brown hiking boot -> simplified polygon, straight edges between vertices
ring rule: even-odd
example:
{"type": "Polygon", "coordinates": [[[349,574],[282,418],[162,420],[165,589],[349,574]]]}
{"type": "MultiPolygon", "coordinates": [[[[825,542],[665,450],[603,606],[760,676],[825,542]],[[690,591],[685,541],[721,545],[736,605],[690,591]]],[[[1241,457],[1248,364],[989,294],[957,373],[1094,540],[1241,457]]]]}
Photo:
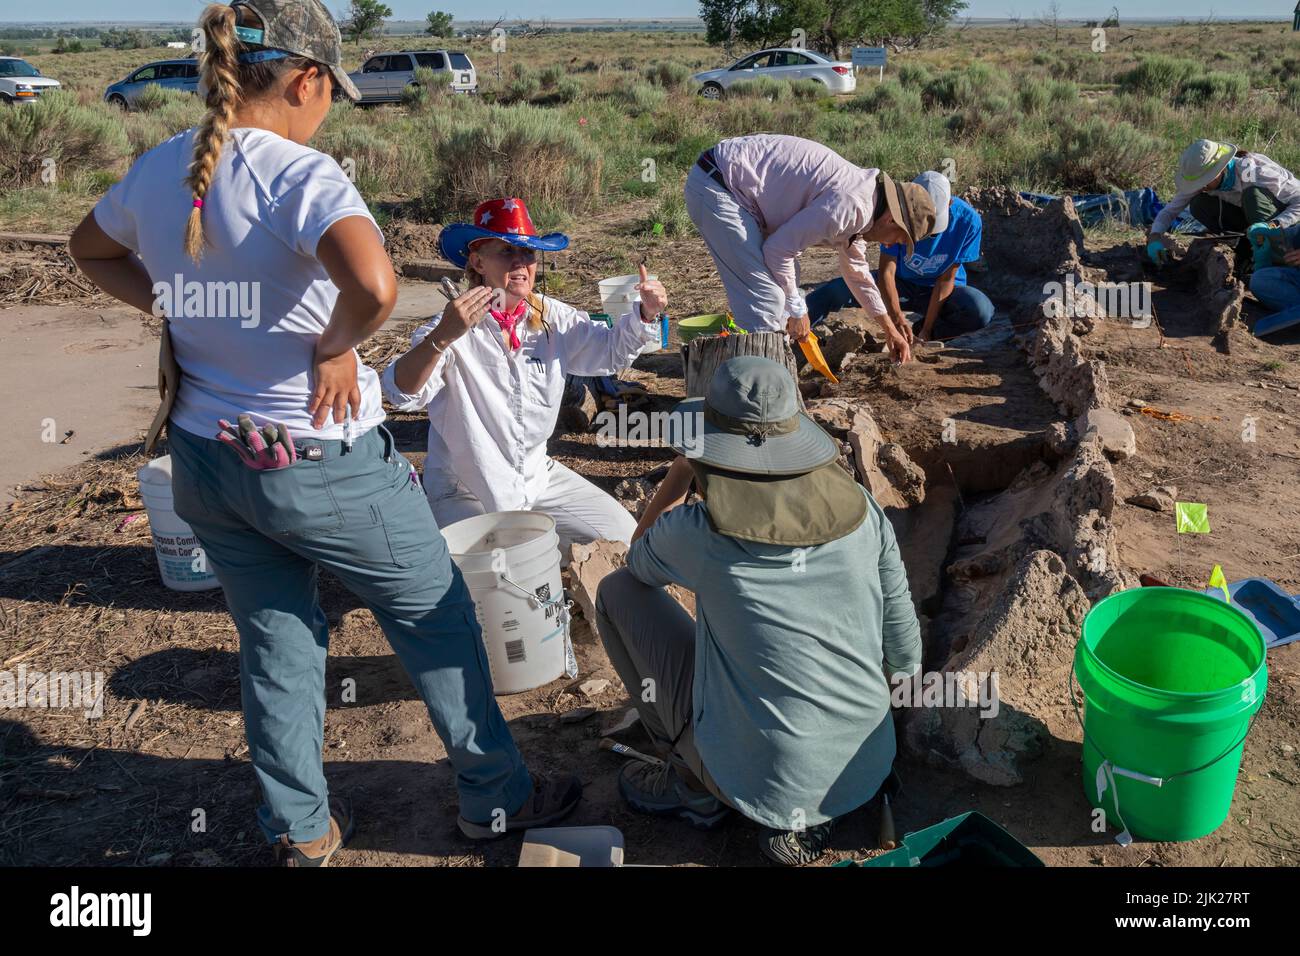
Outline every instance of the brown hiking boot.
{"type": "Polygon", "coordinates": [[[336,852],[347,844],[354,832],[354,822],[350,813],[341,804],[331,800],[329,828],[325,834],[313,841],[298,843],[291,842],[284,834],[275,845],[276,865],[286,867],[326,867],[336,852]]]}
{"type": "Polygon", "coordinates": [[[500,812],[492,820],[482,823],[468,821],[462,816],[458,817],[458,826],[463,834],[473,840],[493,840],[504,836],[508,833],[546,825],[561,819],[573,810],[581,799],[582,785],[574,774],[558,774],[548,777],[533,775],[533,791],[514,815],[506,817],[500,812]]]}

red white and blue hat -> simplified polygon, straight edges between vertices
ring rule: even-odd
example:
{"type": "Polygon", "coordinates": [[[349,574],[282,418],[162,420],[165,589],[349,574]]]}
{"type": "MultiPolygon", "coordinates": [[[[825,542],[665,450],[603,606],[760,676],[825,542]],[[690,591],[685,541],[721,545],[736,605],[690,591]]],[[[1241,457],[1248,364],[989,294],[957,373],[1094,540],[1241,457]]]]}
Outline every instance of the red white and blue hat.
{"type": "Polygon", "coordinates": [[[538,236],[523,200],[512,197],[485,201],[475,209],[472,223],[453,223],[443,229],[439,238],[440,251],[445,259],[462,269],[466,266],[470,249],[475,242],[485,239],[499,239],[515,246],[544,251],[561,251],[568,247],[570,238],[559,232],[538,236]]]}

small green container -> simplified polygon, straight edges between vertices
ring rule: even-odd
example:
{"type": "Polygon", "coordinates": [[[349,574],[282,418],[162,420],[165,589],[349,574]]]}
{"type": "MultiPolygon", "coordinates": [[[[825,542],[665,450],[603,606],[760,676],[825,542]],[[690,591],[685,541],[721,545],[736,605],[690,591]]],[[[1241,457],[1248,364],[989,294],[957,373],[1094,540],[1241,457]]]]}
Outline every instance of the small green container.
{"type": "Polygon", "coordinates": [[[1088,800],[1107,814],[1107,823],[1147,839],[1177,841],[1196,839],[1215,831],[1228,816],[1247,732],[1268,687],[1264,639],[1252,620],[1230,604],[1197,592],[1177,588],[1151,587],[1118,592],[1100,602],[1087,614],[1073,663],[1084,694],[1083,785],[1088,800]],[[1110,773],[1097,774],[1105,760],[1110,773]]]}
{"type": "MultiPolygon", "coordinates": [[[[976,811],[971,811],[907,835],[898,848],[857,865],[864,867],[897,868],[976,867],[1043,867],[1043,861],[998,824],[976,811]]],[[[835,866],[854,865],[850,860],[835,866]]]]}
{"type": "Polygon", "coordinates": [[[699,336],[716,334],[726,329],[734,333],[743,332],[734,322],[728,314],[724,313],[693,316],[681,319],[677,323],[678,337],[682,343],[686,343],[699,336]]]}

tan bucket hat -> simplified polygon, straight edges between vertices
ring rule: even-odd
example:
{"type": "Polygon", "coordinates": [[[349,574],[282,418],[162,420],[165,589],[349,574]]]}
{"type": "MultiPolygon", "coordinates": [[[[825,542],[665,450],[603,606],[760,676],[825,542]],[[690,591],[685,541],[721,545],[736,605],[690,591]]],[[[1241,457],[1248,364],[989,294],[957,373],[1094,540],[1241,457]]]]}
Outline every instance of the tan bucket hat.
{"type": "Polygon", "coordinates": [[[1225,170],[1237,151],[1237,146],[1229,143],[1220,143],[1207,139],[1201,139],[1194,142],[1186,148],[1180,157],[1177,174],[1177,195],[1182,196],[1194,195],[1202,190],[1225,170]]]}
{"type": "Polygon", "coordinates": [[[883,188],[887,206],[894,220],[907,234],[906,246],[909,256],[913,251],[914,244],[930,235],[934,230],[936,211],[930,196],[924,187],[915,183],[898,184],[883,170],[878,173],[883,188]]]}

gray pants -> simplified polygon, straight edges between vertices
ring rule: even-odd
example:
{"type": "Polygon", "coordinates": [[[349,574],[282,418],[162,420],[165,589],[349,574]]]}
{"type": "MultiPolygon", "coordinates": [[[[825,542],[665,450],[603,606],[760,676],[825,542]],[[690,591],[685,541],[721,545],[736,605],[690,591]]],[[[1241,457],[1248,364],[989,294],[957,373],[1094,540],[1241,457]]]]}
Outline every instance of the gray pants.
{"type": "Polygon", "coordinates": [[[689,771],[686,781],[693,784],[692,776],[722,802],[732,805],[708,773],[695,746],[692,719],[692,695],[695,664],[695,623],[685,609],[664,589],[649,586],[636,579],[626,567],[605,576],[598,589],[596,607],[598,630],[612,664],[636,705],[641,721],[661,756],[667,757],[678,771],[689,771]]]}
{"type": "MultiPolygon", "coordinates": [[[[340,701],[339,687],[326,687],[327,621],[317,596],[319,569],[327,569],[370,608],[425,703],[455,771],[462,816],[475,823],[517,811],[532,791],[532,782],[493,695],[487,658],[472,599],[407,463],[381,425],[358,437],[352,451],[344,455],[341,441],[321,441],[321,460],[302,458],[288,468],[256,472],[246,468],[230,448],[172,425],[169,431],[176,513],[192,527],[221,583],[238,632],[242,699],[249,754],[265,798],[257,818],[269,843],[286,834],[296,843],[317,839],[329,830],[328,790],[321,761],[327,699],[340,701]]],[[[357,703],[365,703],[369,687],[361,685],[357,703]]]]}
{"type": "Polygon", "coordinates": [[[695,165],[686,178],[684,196],[687,211],[709,250],[724,285],[730,310],[737,324],[749,332],[785,330],[785,295],[770,273],[763,256],[764,235],[752,214],[739,205],[731,194],[695,165]]]}

